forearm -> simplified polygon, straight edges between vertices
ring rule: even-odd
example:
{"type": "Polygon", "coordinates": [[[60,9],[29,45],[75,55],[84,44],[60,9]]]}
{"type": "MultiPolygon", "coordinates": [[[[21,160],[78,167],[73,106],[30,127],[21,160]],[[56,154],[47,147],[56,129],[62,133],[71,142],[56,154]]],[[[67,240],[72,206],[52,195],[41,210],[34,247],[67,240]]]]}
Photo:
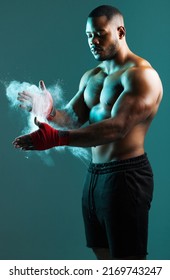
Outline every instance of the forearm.
{"type": "Polygon", "coordinates": [[[69,131],[69,145],[71,146],[84,147],[90,147],[102,145],[110,143],[118,140],[124,137],[125,133],[125,129],[122,129],[121,125],[115,122],[111,121],[110,120],[105,120],[98,123],[92,124],[86,127],[72,130],[69,131]]]}
{"type": "Polygon", "coordinates": [[[105,120],[101,122],[96,123],[83,128],[75,129],[68,129],[60,130],[55,129],[46,123],[40,123],[35,117],[35,124],[40,128],[28,135],[24,135],[15,139],[13,143],[16,148],[21,148],[24,150],[44,150],[49,149],[56,146],[63,146],[86,147],[90,147],[102,145],[110,143],[124,137],[125,133],[122,129],[120,124],[112,119],[105,120]]]}

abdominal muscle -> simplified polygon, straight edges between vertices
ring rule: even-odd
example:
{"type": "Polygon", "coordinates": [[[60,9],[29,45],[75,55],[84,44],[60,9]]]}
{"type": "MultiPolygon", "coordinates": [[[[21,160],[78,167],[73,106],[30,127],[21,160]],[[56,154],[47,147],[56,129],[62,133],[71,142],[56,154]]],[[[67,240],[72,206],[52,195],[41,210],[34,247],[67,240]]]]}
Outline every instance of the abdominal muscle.
{"type": "Polygon", "coordinates": [[[128,133],[124,138],[108,144],[94,147],[92,147],[92,162],[95,163],[103,163],[116,160],[122,160],[138,156],[144,154],[144,137],[146,133],[146,127],[141,126],[143,125],[139,125],[135,127],[134,126],[133,130],[128,133]]]}

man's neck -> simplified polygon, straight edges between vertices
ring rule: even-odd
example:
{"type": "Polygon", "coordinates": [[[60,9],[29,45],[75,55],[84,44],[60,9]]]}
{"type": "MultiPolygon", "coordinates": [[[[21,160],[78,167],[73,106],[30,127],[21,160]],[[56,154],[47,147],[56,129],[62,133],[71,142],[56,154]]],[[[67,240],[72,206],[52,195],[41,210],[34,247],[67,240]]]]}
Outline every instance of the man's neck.
{"type": "Polygon", "coordinates": [[[125,47],[118,51],[118,52],[113,58],[113,59],[103,61],[102,65],[103,65],[104,70],[107,75],[109,75],[117,71],[123,67],[129,62],[130,54],[132,54],[132,53],[128,47],[127,44],[125,47]]]}

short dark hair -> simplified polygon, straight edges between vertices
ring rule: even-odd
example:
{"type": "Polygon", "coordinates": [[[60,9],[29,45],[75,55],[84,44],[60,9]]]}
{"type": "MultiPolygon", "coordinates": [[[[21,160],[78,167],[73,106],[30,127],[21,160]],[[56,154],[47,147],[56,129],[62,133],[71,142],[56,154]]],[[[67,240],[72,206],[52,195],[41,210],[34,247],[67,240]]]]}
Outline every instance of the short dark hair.
{"type": "Polygon", "coordinates": [[[88,17],[95,17],[106,16],[108,20],[112,19],[113,16],[118,15],[123,17],[123,16],[120,11],[116,8],[112,6],[108,5],[102,5],[100,6],[99,6],[93,10],[89,13],[88,17]]]}

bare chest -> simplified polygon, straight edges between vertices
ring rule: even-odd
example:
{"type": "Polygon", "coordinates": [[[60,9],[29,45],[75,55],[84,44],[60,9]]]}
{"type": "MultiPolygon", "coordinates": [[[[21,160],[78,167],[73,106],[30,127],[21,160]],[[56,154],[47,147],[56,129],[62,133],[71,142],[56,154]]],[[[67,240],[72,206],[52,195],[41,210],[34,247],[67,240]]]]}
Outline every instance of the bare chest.
{"type": "Polygon", "coordinates": [[[96,122],[110,117],[112,108],[117,99],[123,90],[123,87],[120,80],[120,75],[113,74],[111,75],[106,76],[106,74],[102,73],[98,73],[89,79],[84,94],[84,99],[86,104],[90,110],[90,117],[89,119],[90,123],[96,122]]]}

